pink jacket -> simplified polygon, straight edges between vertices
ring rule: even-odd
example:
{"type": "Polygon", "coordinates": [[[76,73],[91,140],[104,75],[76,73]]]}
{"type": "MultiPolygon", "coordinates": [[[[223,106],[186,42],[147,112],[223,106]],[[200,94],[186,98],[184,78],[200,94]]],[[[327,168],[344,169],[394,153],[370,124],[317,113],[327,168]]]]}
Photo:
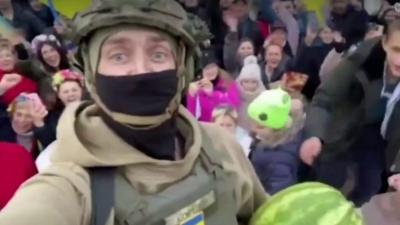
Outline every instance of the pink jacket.
{"type": "Polygon", "coordinates": [[[212,112],[214,108],[220,105],[228,104],[234,106],[237,110],[240,105],[240,96],[238,88],[235,82],[233,82],[226,91],[223,91],[224,87],[222,86],[224,81],[220,81],[214,89],[211,95],[206,94],[205,92],[201,90],[194,96],[188,95],[187,98],[187,107],[190,112],[196,117],[196,111],[200,111],[199,121],[207,122],[211,122],[212,118],[212,112]],[[198,104],[200,107],[200,109],[197,109],[198,104]]]}

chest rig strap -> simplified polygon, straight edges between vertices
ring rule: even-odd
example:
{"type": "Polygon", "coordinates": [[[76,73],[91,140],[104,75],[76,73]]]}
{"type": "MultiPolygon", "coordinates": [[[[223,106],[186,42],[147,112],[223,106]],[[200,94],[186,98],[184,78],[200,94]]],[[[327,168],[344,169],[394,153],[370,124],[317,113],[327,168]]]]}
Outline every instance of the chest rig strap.
{"type": "Polygon", "coordinates": [[[91,225],[105,225],[113,208],[115,212],[115,224],[121,224],[125,225],[130,224],[156,224],[164,225],[164,222],[153,222],[160,221],[169,216],[169,212],[173,213],[184,207],[189,203],[195,202],[200,197],[205,196],[212,192],[214,199],[222,192],[216,187],[219,182],[225,183],[226,179],[222,166],[221,157],[215,149],[207,133],[202,129],[202,149],[198,158],[192,170],[184,180],[178,182],[165,190],[153,195],[144,195],[135,190],[122,174],[116,174],[116,168],[93,168],[88,170],[91,178],[92,198],[93,209],[92,212],[92,221],[91,225]],[[193,195],[188,192],[193,190],[193,195]],[[160,208],[165,210],[158,211],[160,208]]]}

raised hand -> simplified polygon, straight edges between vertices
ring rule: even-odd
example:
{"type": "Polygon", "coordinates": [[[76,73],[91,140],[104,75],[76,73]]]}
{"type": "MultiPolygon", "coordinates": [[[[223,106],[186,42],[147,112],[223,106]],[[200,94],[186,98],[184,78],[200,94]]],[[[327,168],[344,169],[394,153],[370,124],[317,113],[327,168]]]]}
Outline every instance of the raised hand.
{"type": "Polygon", "coordinates": [[[0,81],[0,94],[2,94],[15,86],[22,81],[22,76],[18,74],[13,73],[11,74],[5,74],[1,80],[0,81]]]}

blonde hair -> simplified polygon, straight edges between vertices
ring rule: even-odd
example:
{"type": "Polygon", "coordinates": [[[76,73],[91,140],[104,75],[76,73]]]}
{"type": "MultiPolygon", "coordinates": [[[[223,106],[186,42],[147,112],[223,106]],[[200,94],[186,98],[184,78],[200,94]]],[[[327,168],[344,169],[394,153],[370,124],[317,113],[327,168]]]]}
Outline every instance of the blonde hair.
{"type": "Polygon", "coordinates": [[[214,122],[219,118],[224,117],[222,116],[226,116],[230,117],[237,125],[238,119],[238,113],[235,108],[229,105],[222,105],[215,108],[214,109],[212,113],[212,121],[214,122]]]}

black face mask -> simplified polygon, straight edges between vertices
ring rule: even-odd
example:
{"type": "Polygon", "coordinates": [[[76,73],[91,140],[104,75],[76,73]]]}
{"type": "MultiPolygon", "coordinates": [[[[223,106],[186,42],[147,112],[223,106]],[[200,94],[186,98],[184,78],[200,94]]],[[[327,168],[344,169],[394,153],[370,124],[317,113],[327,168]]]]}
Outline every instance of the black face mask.
{"type": "Polygon", "coordinates": [[[164,113],[171,101],[178,91],[178,78],[175,70],[169,70],[160,72],[136,75],[120,76],[108,76],[100,74],[96,75],[96,80],[95,84],[99,98],[110,111],[120,113],[137,116],[156,116],[164,113]]]}
{"type": "MultiPolygon", "coordinates": [[[[96,86],[98,94],[101,100],[110,111],[139,116],[147,116],[158,115],[164,113],[170,102],[177,92],[177,84],[178,80],[175,69],[156,73],[152,73],[132,76],[122,76],[118,77],[112,76],[107,76],[98,74],[96,78],[96,86]]],[[[157,127],[146,130],[139,130],[117,122],[104,112],[101,112],[101,116],[104,122],[121,138],[127,143],[149,156],[156,159],[165,160],[175,160],[176,147],[175,142],[177,133],[176,122],[174,117],[157,127]]]]}

